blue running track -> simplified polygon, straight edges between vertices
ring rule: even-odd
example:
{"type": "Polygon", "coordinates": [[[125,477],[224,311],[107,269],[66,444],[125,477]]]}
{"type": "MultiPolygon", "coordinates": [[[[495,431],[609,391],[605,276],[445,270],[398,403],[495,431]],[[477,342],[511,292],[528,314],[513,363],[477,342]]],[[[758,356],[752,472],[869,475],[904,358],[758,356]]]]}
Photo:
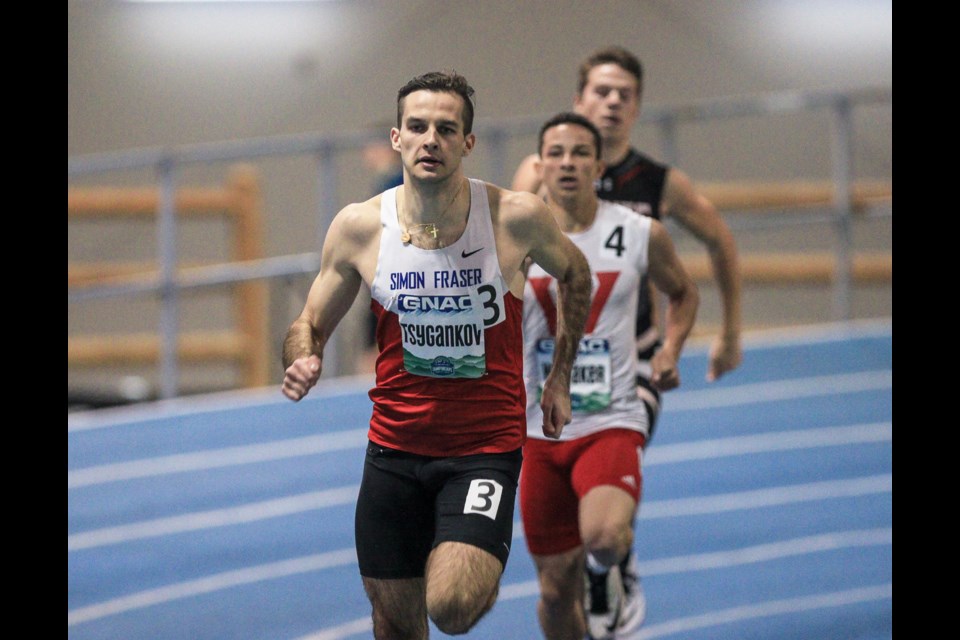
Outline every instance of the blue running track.
{"type": "MultiPolygon", "coordinates": [[[[713,384],[705,383],[706,349],[692,346],[681,361],[682,388],[666,394],[663,416],[645,458],[645,481],[635,543],[648,602],[648,618],[638,639],[715,640],[875,640],[892,638],[892,324],[880,320],[747,335],[742,368],[713,384]]],[[[333,640],[370,637],[369,606],[360,584],[353,544],[353,508],[360,479],[369,413],[368,378],[323,382],[301,403],[288,402],[276,389],[229,393],[68,415],[68,638],[75,640],[333,640]]],[[[532,640],[541,637],[535,615],[537,584],[518,521],[514,548],[504,574],[499,602],[467,637],[490,640],[532,640]]],[[[449,637],[433,628],[431,638],[449,637]]]]}

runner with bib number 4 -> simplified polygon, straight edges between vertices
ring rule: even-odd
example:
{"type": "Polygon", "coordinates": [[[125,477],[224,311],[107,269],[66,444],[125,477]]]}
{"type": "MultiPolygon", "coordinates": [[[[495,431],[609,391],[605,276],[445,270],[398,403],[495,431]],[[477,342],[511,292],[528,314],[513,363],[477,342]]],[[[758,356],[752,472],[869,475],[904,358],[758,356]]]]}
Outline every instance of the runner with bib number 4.
{"type": "Polygon", "coordinates": [[[524,297],[525,376],[528,432],[520,490],[520,502],[526,542],[534,561],[540,585],[538,620],[547,640],[617,639],[631,640],[645,617],[645,604],[629,551],[633,541],[633,521],[638,509],[642,487],[642,452],[653,430],[636,388],[635,323],[641,278],[647,275],[668,298],[663,346],[652,359],[652,383],[662,392],[679,386],[678,357],[695,320],[699,299],[697,288],[684,269],[664,226],[651,218],[639,216],[625,206],[598,200],[593,183],[602,173],[600,134],[591,122],[574,113],[561,113],[548,120],[540,130],[538,167],[548,202],[563,232],[585,253],[594,276],[590,310],[574,366],[571,387],[572,421],[557,440],[546,440],[537,427],[543,421],[537,401],[550,374],[555,332],[556,282],[537,265],[530,266],[524,297]]]}

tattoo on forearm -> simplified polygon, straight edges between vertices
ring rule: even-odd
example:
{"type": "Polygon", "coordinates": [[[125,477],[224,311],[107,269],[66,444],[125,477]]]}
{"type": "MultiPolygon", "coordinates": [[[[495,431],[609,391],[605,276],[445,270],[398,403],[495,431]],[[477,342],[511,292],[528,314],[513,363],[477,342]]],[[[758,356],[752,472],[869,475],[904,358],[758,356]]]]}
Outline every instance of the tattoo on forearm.
{"type": "Polygon", "coordinates": [[[572,276],[565,283],[558,283],[558,295],[559,309],[554,360],[554,369],[568,380],[578,349],[590,307],[591,283],[589,268],[585,270],[572,269],[572,276]]]}

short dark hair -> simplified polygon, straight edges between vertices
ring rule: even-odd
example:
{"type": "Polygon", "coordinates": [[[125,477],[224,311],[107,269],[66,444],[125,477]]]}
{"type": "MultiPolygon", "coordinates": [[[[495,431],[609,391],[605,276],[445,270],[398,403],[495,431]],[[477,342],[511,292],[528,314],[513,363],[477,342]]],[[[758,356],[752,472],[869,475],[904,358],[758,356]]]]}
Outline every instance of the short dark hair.
{"type": "Polygon", "coordinates": [[[601,134],[595,125],[582,115],[572,112],[561,112],[548,119],[542,126],[539,133],[538,142],[538,154],[542,155],[542,151],[544,136],[547,130],[562,124],[574,124],[582,127],[586,129],[592,134],[595,145],[597,158],[601,158],[602,144],[601,134]]]}
{"type": "Polygon", "coordinates": [[[421,90],[453,93],[461,97],[463,102],[463,126],[465,135],[471,133],[474,116],[474,109],[473,96],[475,91],[468,83],[465,77],[453,71],[438,71],[428,73],[415,77],[399,89],[397,97],[397,128],[401,128],[404,105],[404,100],[410,93],[421,90]]]}
{"type": "Polygon", "coordinates": [[[594,67],[610,63],[618,65],[636,78],[638,95],[642,92],[643,82],[643,68],[638,58],[628,50],[619,46],[609,46],[597,50],[584,59],[579,68],[579,73],[577,93],[581,95],[588,81],[588,74],[594,67]]]}

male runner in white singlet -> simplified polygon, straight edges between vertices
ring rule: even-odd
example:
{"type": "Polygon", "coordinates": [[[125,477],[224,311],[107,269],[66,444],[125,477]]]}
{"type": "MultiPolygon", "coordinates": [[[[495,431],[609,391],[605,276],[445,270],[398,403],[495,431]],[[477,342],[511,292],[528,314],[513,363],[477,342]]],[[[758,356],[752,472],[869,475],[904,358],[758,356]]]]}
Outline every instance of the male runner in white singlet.
{"type": "Polygon", "coordinates": [[[373,629],[376,640],[426,640],[429,617],[445,634],[465,634],[494,604],[509,551],[522,446],[527,432],[521,327],[525,261],[531,260],[560,282],[554,364],[539,401],[544,415],[540,435],[557,439],[570,419],[570,375],[589,305],[590,273],[584,255],[563,234],[543,201],[532,194],[508,191],[463,175],[462,160],[474,147],[472,89],[459,74],[434,72],[413,79],[397,92],[397,124],[390,138],[403,163],[404,183],[362,203],[347,206],[334,218],[324,243],[320,271],[311,288],[301,315],[292,323],[284,343],[284,395],[298,402],[320,378],[323,347],[353,302],[362,282],[370,288],[379,351],[364,472],[357,503],[355,528],[359,569],[372,607],[373,629]]]}
{"type": "Polygon", "coordinates": [[[662,347],[651,358],[650,382],[661,392],[679,386],[678,359],[694,322],[699,301],[697,288],[684,269],[663,225],[622,205],[597,199],[593,183],[602,173],[600,133],[589,120],[575,113],[561,113],[546,122],[540,131],[538,169],[547,201],[561,228],[588,259],[594,277],[590,310],[572,376],[571,393],[573,419],[556,442],[545,439],[536,427],[543,419],[538,401],[550,376],[558,328],[556,324],[557,282],[537,264],[530,267],[524,295],[524,329],[528,432],[520,490],[520,502],[526,540],[537,569],[541,592],[538,608],[539,622],[547,640],[582,640],[588,631],[590,638],[634,639],[646,610],[639,583],[629,585],[636,597],[624,598],[619,564],[625,561],[633,541],[633,524],[642,491],[642,452],[653,430],[638,391],[634,333],[641,278],[647,275],[668,298],[662,347]],[[610,601],[596,604],[613,613],[608,618],[584,615],[584,565],[598,568],[614,587],[601,590],[610,601]]]}
{"type": "MultiPolygon", "coordinates": [[[[689,175],[677,167],[663,164],[631,145],[631,133],[640,115],[644,84],[644,70],[639,59],[628,50],[618,46],[607,46],[592,52],[580,63],[572,110],[590,120],[602,137],[604,170],[595,185],[598,198],[623,204],[639,214],[660,220],[673,219],[701,244],[709,256],[722,310],[722,327],[711,343],[705,378],[712,382],[741,365],[741,280],[737,247],[733,235],[712,203],[697,190],[689,175]]],[[[640,295],[636,320],[637,393],[644,400],[652,434],[661,411],[661,394],[650,381],[649,361],[660,345],[658,298],[644,277],[640,283],[640,295]]],[[[544,193],[536,166],[538,154],[530,154],[518,167],[512,183],[512,189],[544,193]]],[[[590,616],[597,625],[615,614],[612,609],[604,610],[601,603],[614,599],[605,597],[603,574],[587,567],[594,597],[590,616]]],[[[624,565],[624,581],[636,582],[636,559],[631,555],[624,565]]]]}

